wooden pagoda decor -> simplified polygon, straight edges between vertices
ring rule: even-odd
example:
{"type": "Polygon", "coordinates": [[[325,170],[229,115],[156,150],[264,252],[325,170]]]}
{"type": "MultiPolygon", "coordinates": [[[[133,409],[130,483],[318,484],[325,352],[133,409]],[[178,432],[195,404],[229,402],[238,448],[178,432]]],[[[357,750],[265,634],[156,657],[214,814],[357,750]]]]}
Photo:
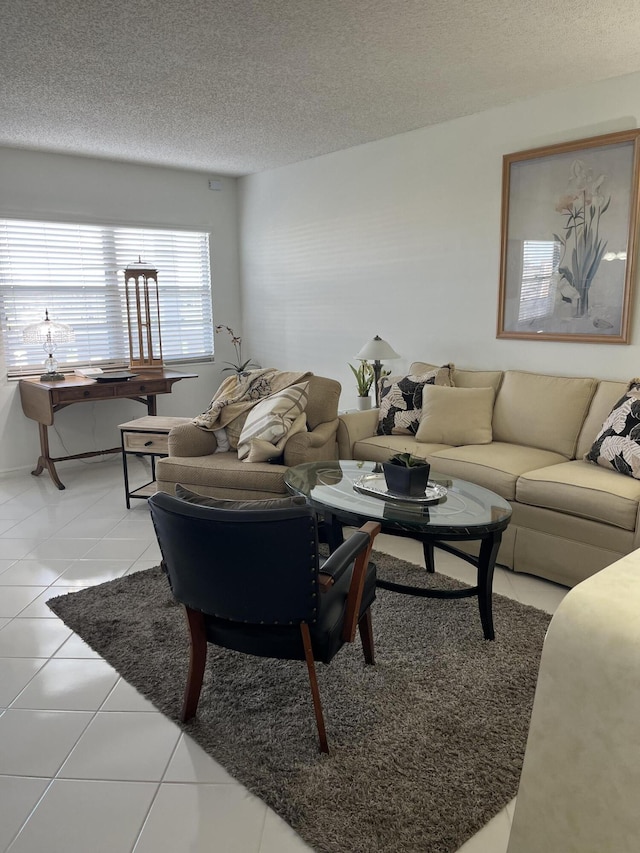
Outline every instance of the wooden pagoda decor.
{"type": "Polygon", "coordinates": [[[160,323],[159,296],[158,291],[157,270],[145,266],[139,256],[138,263],[125,268],[125,291],[129,338],[130,365],[131,369],[163,369],[160,323]]]}

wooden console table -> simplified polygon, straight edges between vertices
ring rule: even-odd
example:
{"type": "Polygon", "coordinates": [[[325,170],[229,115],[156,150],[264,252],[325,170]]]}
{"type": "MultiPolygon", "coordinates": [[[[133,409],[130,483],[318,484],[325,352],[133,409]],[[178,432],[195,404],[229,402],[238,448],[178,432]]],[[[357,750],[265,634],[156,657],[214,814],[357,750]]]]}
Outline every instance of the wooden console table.
{"type": "Polygon", "coordinates": [[[20,379],[19,386],[22,406],[25,416],[38,422],[40,441],[40,454],[36,467],[31,473],[36,477],[46,469],[59,490],[66,489],[57,474],[54,463],[64,461],[121,452],[121,447],[94,451],[54,458],[49,454],[48,426],[52,425],[57,411],[75,403],[114,399],[132,399],[146,405],[148,415],[156,416],[156,395],[170,393],[175,382],[188,378],[197,378],[197,374],[189,374],[168,370],[138,373],[133,379],[103,382],[74,375],[67,375],[65,380],[54,382],[43,382],[36,378],[20,379]]]}

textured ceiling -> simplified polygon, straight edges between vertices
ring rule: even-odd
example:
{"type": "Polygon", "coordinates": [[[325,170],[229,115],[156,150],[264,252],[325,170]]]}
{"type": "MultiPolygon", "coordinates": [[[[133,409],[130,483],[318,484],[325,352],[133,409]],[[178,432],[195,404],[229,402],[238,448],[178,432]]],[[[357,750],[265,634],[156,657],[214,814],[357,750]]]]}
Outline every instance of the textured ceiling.
{"type": "Polygon", "coordinates": [[[640,0],[299,0],[57,0],[2,0],[0,7],[0,144],[189,168],[230,175],[252,173],[480,111],[545,92],[640,70],[640,0]]]}

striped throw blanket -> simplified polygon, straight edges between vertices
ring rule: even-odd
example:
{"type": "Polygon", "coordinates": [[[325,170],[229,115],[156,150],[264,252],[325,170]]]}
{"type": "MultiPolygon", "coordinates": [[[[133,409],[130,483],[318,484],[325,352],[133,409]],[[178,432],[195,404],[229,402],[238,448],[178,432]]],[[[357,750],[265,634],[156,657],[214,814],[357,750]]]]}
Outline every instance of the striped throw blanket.
{"type": "Polygon", "coordinates": [[[300,373],[281,371],[271,367],[249,371],[245,374],[230,376],[223,381],[213,398],[207,410],[193,419],[193,423],[201,429],[216,431],[226,426],[240,416],[245,414],[260,401],[285,388],[308,379],[313,374],[309,371],[300,373]]]}

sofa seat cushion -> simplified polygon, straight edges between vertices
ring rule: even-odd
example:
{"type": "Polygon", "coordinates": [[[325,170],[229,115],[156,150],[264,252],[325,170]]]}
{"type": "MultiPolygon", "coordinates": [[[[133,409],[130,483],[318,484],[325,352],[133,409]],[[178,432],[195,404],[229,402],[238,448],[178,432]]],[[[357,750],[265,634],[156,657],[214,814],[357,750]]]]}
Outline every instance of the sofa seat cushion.
{"type": "Polygon", "coordinates": [[[213,490],[234,490],[245,493],[289,494],[283,481],[287,467],[283,465],[265,463],[253,463],[248,465],[239,460],[236,452],[227,452],[198,457],[167,457],[158,460],[156,464],[156,478],[159,483],[180,483],[189,488],[201,486],[206,486],[213,490]]]}
{"type": "Polygon", "coordinates": [[[516,489],[516,500],[520,503],[551,509],[633,531],[635,527],[640,497],[640,482],[615,471],[602,468],[580,460],[576,460],[531,471],[519,478],[516,489]]]}
{"type": "Polygon", "coordinates": [[[494,442],[487,445],[474,445],[450,448],[432,453],[427,456],[434,474],[439,473],[467,480],[489,489],[509,501],[516,500],[516,484],[519,477],[526,472],[566,462],[565,456],[550,451],[501,442],[494,442]]]}
{"type": "Polygon", "coordinates": [[[427,458],[427,454],[446,449],[451,445],[437,444],[418,442],[414,436],[404,435],[395,435],[393,436],[375,436],[359,440],[354,443],[352,453],[354,459],[378,462],[387,461],[393,454],[401,452],[407,452],[422,458],[427,458]]]}

